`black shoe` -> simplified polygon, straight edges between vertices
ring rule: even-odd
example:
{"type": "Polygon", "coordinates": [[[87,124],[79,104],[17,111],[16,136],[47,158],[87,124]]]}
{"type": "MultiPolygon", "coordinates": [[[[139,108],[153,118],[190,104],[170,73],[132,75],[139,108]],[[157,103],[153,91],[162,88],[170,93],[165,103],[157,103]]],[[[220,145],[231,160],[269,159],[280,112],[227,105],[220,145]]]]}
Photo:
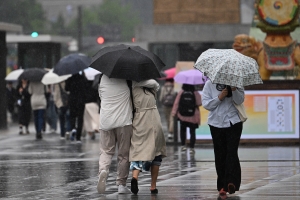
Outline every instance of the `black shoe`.
{"type": "Polygon", "coordinates": [[[235,185],[233,183],[229,183],[228,186],[228,193],[231,194],[235,193],[235,185]]]}
{"type": "Polygon", "coordinates": [[[131,192],[135,194],[137,194],[139,190],[138,187],[138,183],[137,179],[133,178],[131,180],[131,192]]]}
{"type": "Polygon", "coordinates": [[[42,139],[42,134],[41,133],[37,133],[36,136],[37,141],[38,140],[42,139]]]}
{"type": "Polygon", "coordinates": [[[20,130],[19,135],[22,135],[23,133],[23,131],[21,131],[20,130]]]}
{"type": "Polygon", "coordinates": [[[151,194],[158,194],[158,190],[156,189],[152,190],[150,190],[151,192],[151,194]]]}

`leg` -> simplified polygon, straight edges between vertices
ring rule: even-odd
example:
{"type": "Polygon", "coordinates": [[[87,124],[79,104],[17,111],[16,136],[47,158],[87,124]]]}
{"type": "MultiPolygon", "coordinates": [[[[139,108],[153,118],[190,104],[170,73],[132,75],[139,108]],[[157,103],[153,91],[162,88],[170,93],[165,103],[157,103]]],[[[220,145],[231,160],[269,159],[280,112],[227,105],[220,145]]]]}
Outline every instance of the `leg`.
{"type": "Polygon", "coordinates": [[[78,105],[77,116],[77,130],[76,139],[77,141],[81,140],[81,134],[83,126],[83,122],[84,108],[85,110],[84,104],[79,106],[78,105]]]}
{"type": "Polygon", "coordinates": [[[38,110],[34,110],[33,112],[34,116],[34,122],[36,133],[36,134],[40,133],[38,131],[38,110]]]}
{"type": "Polygon", "coordinates": [[[195,136],[196,132],[195,134],[195,128],[190,128],[190,148],[194,148],[196,139],[195,136]]]}
{"type": "Polygon", "coordinates": [[[156,184],[159,171],[159,167],[161,166],[156,165],[152,165],[151,168],[151,185],[150,190],[155,190],[156,188],[156,184]]]}
{"type": "Polygon", "coordinates": [[[132,125],[126,125],[128,126],[121,127],[116,129],[117,140],[118,146],[118,167],[116,184],[125,186],[126,185],[126,181],[128,177],[129,173],[129,165],[130,167],[129,158],[129,151],[131,143],[132,129],[132,125]]]}
{"type": "Polygon", "coordinates": [[[181,141],[181,145],[184,146],[186,141],[186,129],[187,127],[185,123],[181,121],[180,122],[180,133],[181,141]]]}
{"type": "Polygon", "coordinates": [[[227,187],[225,187],[225,180],[226,158],[227,154],[226,149],[226,138],[225,134],[224,129],[211,126],[210,125],[210,129],[213,141],[214,147],[215,161],[215,165],[218,178],[217,179],[217,189],[219,192],[222,188],[227,190],[227,187]]]}
{"type": "Polygon", "coordinates": [[[138,178],[140,171],[141,170],[135,169],[133,170],[132,171],[131,187],[131,192],[135,194],[137,194],[139,190],[138,187],[138,178]]]}
{"type": "Polygon", "coordinates": [[[60,129],[61,137],[65,137],[65,131],[66,133],[65,124],[65,119],[66,107],[61,107],[58,109],[59,121],[60,125],[60,129]]]}
{"type": "Polygon", "coordinates": [[[228,130],[227,128],[226,137],[227,150],[226,163],[226,169],[225,173],[226,187],[229,183],[233,183],[235,187],[234,191],[238,191],[240,186],[241,180],[241,168],[238,155],[238,148],[242,132],[243,124],[244,123],[240,122],[231,126],[228,130]]]}
{"type": "Polygon", "coordinates": [[[38,123],[37,126],[37,133],[41,133],[43,126],[45,117],[44,119],[44,117],[45,109],[39,109],[41,110],[37,110],[38,115],[37,118],[38,123]]]}

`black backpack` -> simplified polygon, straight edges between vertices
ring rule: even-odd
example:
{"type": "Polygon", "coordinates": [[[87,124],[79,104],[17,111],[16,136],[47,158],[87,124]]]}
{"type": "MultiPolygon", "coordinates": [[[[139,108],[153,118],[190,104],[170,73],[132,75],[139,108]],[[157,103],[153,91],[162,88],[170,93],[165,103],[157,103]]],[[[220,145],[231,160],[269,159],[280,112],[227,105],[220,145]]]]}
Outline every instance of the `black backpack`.
{"type": "Polygon", "coordinates": [[[178,110],[181,115],[184,116],[193,116],[195,112],[196,106],[196,102],[194,92],[190,91],[183,91],[183,93],[181,95],[179,102],[179,106],[178,110]]]}

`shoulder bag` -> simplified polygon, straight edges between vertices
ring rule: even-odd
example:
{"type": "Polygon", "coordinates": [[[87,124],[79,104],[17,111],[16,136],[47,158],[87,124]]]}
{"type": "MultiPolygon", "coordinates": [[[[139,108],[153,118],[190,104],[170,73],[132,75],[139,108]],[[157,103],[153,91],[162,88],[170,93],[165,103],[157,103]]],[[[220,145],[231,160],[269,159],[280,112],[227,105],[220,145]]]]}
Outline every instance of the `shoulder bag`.
{"type": "Polygon", "coordinates": [[[247,119],[248,118],[246,112],[245,108],[243,103],[239,105],[237,105],[234,101],[233,103],[234,105],[238,111],[239,116],[242,122],[245,122],[247,119]]]}

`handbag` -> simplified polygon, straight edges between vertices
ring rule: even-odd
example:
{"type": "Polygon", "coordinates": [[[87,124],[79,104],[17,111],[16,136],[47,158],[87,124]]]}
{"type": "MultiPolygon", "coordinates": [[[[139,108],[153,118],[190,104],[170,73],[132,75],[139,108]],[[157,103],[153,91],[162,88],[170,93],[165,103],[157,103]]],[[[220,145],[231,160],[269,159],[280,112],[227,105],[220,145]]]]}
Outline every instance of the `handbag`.
{"type": "Polygon", "coordinates": [[[246,112],[245,108],[243,103],[238,105],[234,102],[233,103],[234,105],[238,111],[239,116],[242,122],[245,122],[247,119],[248,118],[246,112]]]}

